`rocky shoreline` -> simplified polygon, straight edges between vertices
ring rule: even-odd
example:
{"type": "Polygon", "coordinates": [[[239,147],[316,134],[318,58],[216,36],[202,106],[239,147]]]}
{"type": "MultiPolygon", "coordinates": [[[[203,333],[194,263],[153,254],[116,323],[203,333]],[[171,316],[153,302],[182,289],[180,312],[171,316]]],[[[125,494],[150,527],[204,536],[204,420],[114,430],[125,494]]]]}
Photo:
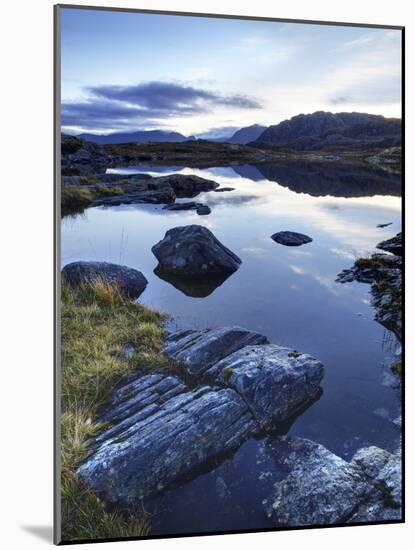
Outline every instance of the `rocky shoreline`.
{"type": "Polygon", "coordinates": [[[294,160],[304,160],[330,163],[340,161],[373,165],[388,170],[400,170],[401,156],[401,148],[397,147],[387,149],[381,148],[377,151],[369,150],[343,150],[339,152],[323,151],[302,151],[271,147],[260,148],[256,146],[213,142],[202,140],[174,143],[152,142],[130,143],[100,145],[96,143],[84,140],[78,137],[62,134],[62,155],[61,159],[62,175],[79,175],[104,174],[108,168],[114,167],[145,164],[158,165],[167,165],[178,164],[192,167],[205,168],[213,166],[226,166],[250,164],[260,165],[269,163],[294,160]]]}
{"type": "Polygon", "coordinates": [[[377,244],[377,248],[386,252],[374,254],[368,258],[361,258],[357,260],[352,268],[344,270],[338,275],[337,282],[348,283],[355,281],[371,284],[372,304],[376,312],[375,320],[392,332],[401,343],[402,339],[402,259],[403,251],[402,234],[398,233],[395,237],[377,244]]]}

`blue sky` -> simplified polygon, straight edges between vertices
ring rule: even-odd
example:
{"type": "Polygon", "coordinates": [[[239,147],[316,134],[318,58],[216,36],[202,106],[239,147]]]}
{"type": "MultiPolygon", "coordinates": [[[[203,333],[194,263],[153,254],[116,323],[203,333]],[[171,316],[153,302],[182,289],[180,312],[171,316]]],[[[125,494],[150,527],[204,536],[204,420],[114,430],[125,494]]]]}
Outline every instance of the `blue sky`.
{"type": "Polygon", "coordinates": [[[71,133],[125,131],[156,128],[179,131],[187,135],[213,135],[223,133],[223,128],[237,128],[256,123],[267,125],[274,124],[297,114],[325,110],[334,112],[357,111],[400,117],[401,71],[400,31],[392,30],[195,17],[174,16],[62,8],[61,12],[62,68],[62,127],[71,133]]]}

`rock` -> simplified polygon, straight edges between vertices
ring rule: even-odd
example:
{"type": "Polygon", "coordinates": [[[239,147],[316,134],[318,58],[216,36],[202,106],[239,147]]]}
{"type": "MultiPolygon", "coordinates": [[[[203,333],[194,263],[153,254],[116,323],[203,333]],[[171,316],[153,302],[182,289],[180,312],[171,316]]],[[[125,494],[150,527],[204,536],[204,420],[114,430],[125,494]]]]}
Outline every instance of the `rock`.
{"type": "MultiPolygon", "coordinates": [[[[128,509],[134,508],[140,499],[154,496],[168,489],[194,473],[230,451],[234,451],[249,437],[255,436],[265,429],[276,429],[269,421],[259,422],[257,418],[280,418],[274,411],[295,411],[297,404],[296,395],[302,394],[307,401],[313,390],[303,367],[295,363],[301,356],[295,352],[291,364],[286,356],[278,355],[271,349],[263,335],[237,327],[227,327],[219,329],[201,331],[183,330],[171,334],[167,337],[164,353],[175,359],[177,374],[170,374],[165,371],[149,374],[137,371],[115,388],[97,420],[110,426],[92,440],[87,458],[77,471],[81,479],[108,503],[128,509]],[[265,350],[260,359],[263,363],[269,351],[273,355],[264,367],[258,365],[254,368],[253,348],[261,348],[262,344],[265,350]],[[224,374],[226,358],[236,366],[231,376],[224,374]],[[233,354],[248,355],[244,370],[241,363],[233,354]],[[290,392],[286,387],[290,382],[294,389],[290,392]],[[254,386],[260,395],[254,396],[254,386]]],[[[224,488],[220,486],[219,491],[225,495],[224,488]]]]}
{"type": "Polygon", "coordinates": [[[377,224],[377,228],[384,228],[389,226],[392,225],[392,222],[387,223],[377,224]]]}
{"type": "Polygon", "coordinates": [[[355,511],[357,505],[365,500],[367,492],[367,487],[364,476],[358,468],[354,467],[329,451],[321,445],[308,440],[290,437],[280,437],[273,448],[275,458],[277,474],[280,478],[275,484],[275,488],[265,505],[266,514],[274,521],[276,526],[291,526],[324,525],[336,523],[344,523],[355,511]]]}
{"type": "Polygon", "coordinates": [[[192,175],[172,174],[173,175],[163,176],[156,179],[159,181],[168,183],[172,188],[178,198],[191,198],[197,196],[199,193],[213,190],[219,186],[219,184],[211,180],[192,175]]]}
{"type": "Polygon", "coordinates": [[[206,205],[200,205],[196,210],[198,215],[207,215],[211,213],[211,209],[206,205]]]}
{"type": "Polygon", "coordinates": [[[383,241],[377,245],[377,248],[401,257],[403,254],[402,233],[398,233],[396,236],[390,239],[383,241]]]}
{"type": "Polygon", "coordinates": [[[237,270],[241,262],[237,256],[218,241],[211,231],[204,227],[196,225],[177,227],[169,230],[161,241],[151,248],[159,263],[159,269],[164,272],[179,276],[190,277],[205,277],[211,274],[217,274],[232,273],[237,270]]]}
{"type": "Polygon", "coordinates": [[[116,283],[122,293],[131,298],[135,299],[143,292],[147,285],[148,281],[140,271],[121,265],[104,262],[77,261],[66,265],[63,269],[62,273],[68,283],[74,286],[84,283],[89,283],[101,279],[107,283],[112,284],[116,283]]]}
{"type": "Polygon", "coordinates": [[[263,429],[270,429],[276,424],[286,422],[301,410],[319,397],[321,392],[320,384],[324,374],[324,368],[321,362],[306,354],[301,354],[288,348],[273,344],[258,346],[250,346],[239,350],[221,360],[204,373],[205,378],[213,380],[217,383],[225,382],[228,386],[236,390],[248,405],[256,420],[263,429]]]}
{"type": "Polygon", "coordinates": [[[271,444],[275,463],[275,470],[269,483],[275,481],[271,495],[264,503],[265,510],[277,526],[296,526],[319,525],[400,519],[400,505],[393,502],[380,481],[388,478],[391,487],[400,486],[400,481],[396,483],[399,476],[398,469],[393,470],[399,458],[375,447],[358,451],[350,463],[337,456],[321,445],[308,440],[292,437],[281,437],[271,444]]]}
{"type": "Polygon", "coordinates": [[[282,231],[274,234],[271,237],[274,241],[280,244],[287,246],[298,246],[312,242],[312,239],[306,235],[299,233],[288,231],[282,231]]]}
{"type": "Polygon", "coordinates": [[[172,211],[176,211],[189,210],[196,209],[202,205],[203,204],[199,203],[193,201],[189,201],[191,202],[176,203],[164,206],[163,209],[171,210],[172,211]]]}
{"type": "Polygon", "coordinates": [[[351,462],[352,465],[357,465],[364,473],[369,481],[371,488],[367,500],[358,510],[355,515],[351,518],[350,523],[358,522],[396,520],[400,520],[402,513],[402,462],[400,448],[394,454],[374,446],[357,450],[351,462]]]}
{"type": "MultiPolygon", "coordinates": [[[[225,357],[247,346],[261,345],[269,343],[267,338],[259,333],[235,326],[212,329],[200,330],[184,330],[175,332],[166,338],[166,342],[163,352],[177,361],[181,364],[188,374],[195,376],[200,380],[203,376],[213,365],[221,360],[225,357]]],[[[210,377],[209,382],[215,381],[215,377],[210,377]]]]}
{"type": "Polygon", "coordinates": [[[61,167],[62,175],[72,175],[95,174],[104,173],[109,165],[109,160],[102,146],[94,143],[88,142],[77,137],[64,134],[62,134],[61,149],[61,167]]]}
{"type": "Polygon", "coordinates": [[[277,345],[267,344],[267,340],[260,334],[236,327],[225,328],[203,331],[187,331],[169,338],[166,343],[165,353],[179,361],[186,373],[206,383],[231,387],[244,399],[261,428],[269,429],[276,423],[283,423],[293,416],[302,408],[316,399],[320,393],[320,383],[324,374],[323,365],[312,357],[277,345]]]}
{"type": "Polygon", "coordinates": [[[163,209],[174,211],[191,210],[195,210],[200,215],[205,215],[211,213],[211,209],[206,205],[192,201],[188,202],[176,203],[163,207],[163,209]]]}
{"type": "Polygon", "coordinates": [[[231,187],[224,187],[216,189],[213,191],[218,192],[229,192],[235,190],[235,188],[231,187]]]}
{"type": "Polygon", "coordinates": [[[163,190],[147,190],[114,196],[99,198],[94,201],[94,205],[102,205],[115,206],[123,204],[141,204],[145,203],[152,204],[169,204],[175,200],[175,196],[173,192],[167,188],[163,190]]]}
{"type": "Polygon", "coordinates": [[[121,390],[121,397],[113,399],[111,403],[114,414],[108,414],[104,417],[115,426],[101,435],[98,448],[77,471],[80,478],[109,503],[133,508],[139,500],[159,493],[185,474],[217,455],[237,448],[247,436],[256,432],[257,428],[245,403],[233,390],[202,387],[194,391],[187,389],[176,377],[158,378],[147,374],[121,390]],[[124,389],[126,398],[122,395],[124,389]]]}

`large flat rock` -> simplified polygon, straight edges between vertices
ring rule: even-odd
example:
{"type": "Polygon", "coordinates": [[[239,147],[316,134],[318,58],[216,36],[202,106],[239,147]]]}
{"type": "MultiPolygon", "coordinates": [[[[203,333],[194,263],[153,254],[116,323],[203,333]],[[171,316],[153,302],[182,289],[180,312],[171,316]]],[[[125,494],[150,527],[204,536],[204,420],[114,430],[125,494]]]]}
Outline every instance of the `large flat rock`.
{"type": "Polygon", "coordinates": [[[234,391],[226,388],[218,389],[203,387],[193,390],[186,388],[177,378],[146,375],[120,389],[110,405],[114,409],[102,417],[114,425],[99,437],[96,450],[78,470],[78,475],[109,503],[126,506],[133,506],[143,498],[157,494],[189,472],[216,456],[236,448],[249,436],[257,431],[257,426],[242,398],[234,391]]]}
{"type": "Polygon", "coordinates": [[[266,336],[238,327],[199,331],[182,330],[167,337],[164,353],[175,360],[175,375],[162,371],[151,374],[135,373],[117,387],[97,420],[109,424],[108,428],[91,441],[89,456],[79,469],[78,474],[94,491],[108,502],[132,508],[140,499],[153,496],[178,483],[185,476],[191,475],[201,467],[208,468],[211,460],[236,449],[248,438],[275,427],[298,411],[298,407],[309,404],[318,390],[323,373],[323,366],[316,360],[288,349],[268,344],[266,336]]]}

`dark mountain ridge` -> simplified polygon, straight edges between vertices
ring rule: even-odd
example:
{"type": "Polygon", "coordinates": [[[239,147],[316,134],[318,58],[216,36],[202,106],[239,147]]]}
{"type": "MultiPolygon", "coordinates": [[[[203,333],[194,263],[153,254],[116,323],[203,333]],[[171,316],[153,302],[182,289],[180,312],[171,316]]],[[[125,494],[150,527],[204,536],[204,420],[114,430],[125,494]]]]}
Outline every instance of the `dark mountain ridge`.
{"type": "Polygon", "coordinates": [[[195,139],[193,136],[187,137],[178,132],[159,130],[142,130],[144,131],[126,132],[124,133],[118,132],[107,134],[101,134],[101,135],[89,133],[83,133],[76,137],[78,137],[84,140],[100,144],[115,144],[141,142],[182,142],[195,139]]]}
{"type": "Polygon", "coordinates": [[[234,133],[229,139],[225,139],[228,143],[243,144],[243,145],[256,140],[267,128],[267,127],[257,124],[255,124],[250,126],[241,128],[234,133]]]}
{"type": "Polygon", "coordinates": [[[319,111],[308,115],[300,114],[268,128],[255,140],[248,145],[265,148],[283,148],[301,151],[356,149],[369,150],[401,146],[401,119],[387,118],[380,115],[374,115],[363,113],[334,113],[319,111]]]}

